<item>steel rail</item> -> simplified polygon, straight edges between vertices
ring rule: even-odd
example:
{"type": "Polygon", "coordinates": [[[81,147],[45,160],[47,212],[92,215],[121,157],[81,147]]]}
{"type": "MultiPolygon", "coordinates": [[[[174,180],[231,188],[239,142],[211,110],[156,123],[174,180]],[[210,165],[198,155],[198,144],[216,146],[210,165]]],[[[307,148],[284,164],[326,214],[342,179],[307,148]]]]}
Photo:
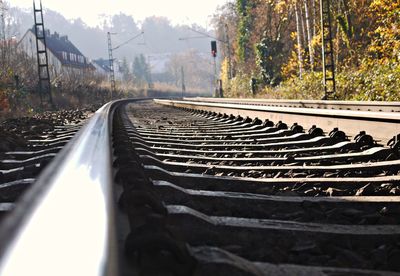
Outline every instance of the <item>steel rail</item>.
{"type": "Polygon", "coordinates": [[[344,110],[316,109],[292,107],[281,107],[243,104],[204,102],[196,101],[162,100],[155,100],[158,104],[215,112],[226,113],[238,116],[263,119],[268,119],[274,122],[282,121],[288,124],[292,124],[296,123],[303,126],[306,129],[316,125],[326,131],[331,131],[335,126],[343,131],[350,137],[354,137],[362,130],[384,143],[400,133],[400,113],[396,112],[378,112],[366,111],[344,110]]]}
{"type": "Polygon", "coordinates": [[[208,98],[197,97],[193,98],[183,98],[183,100],[188,101],[213,102],[214,103],[229,103],[244,104],[261,105],[281,107],[292,107],[315,108],[328,109],[349,110],[364,111],[387,112],[400,112],[400,102],[391,102],[369,101],[335,101],[313,100],[295,100],[261,99],[222,98],[208,98]]]}
{"type": "Polygon", "coordinates": [[[12,215],[5,220],[0,229],[0,238],[2,242],[0,248],[0,276],[35,275],[117,275],[117,267],[113,185],[112,184],[112,160],[111,143],[112,119],[115,109],[128,100],[121,100],[108,103],[98,110],[86,124],[45,169],[31,189],[26,193],[18,204],[12,215]]]}

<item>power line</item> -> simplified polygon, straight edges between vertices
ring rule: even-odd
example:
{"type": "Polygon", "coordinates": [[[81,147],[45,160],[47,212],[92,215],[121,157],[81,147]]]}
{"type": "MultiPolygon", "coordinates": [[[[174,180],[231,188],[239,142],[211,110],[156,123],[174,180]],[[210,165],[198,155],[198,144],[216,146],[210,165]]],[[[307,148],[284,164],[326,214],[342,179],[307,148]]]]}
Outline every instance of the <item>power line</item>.
{"type": "Polygon", "coordinates": [[[123,43],[112,49],[112,50],[116,50],[123,46],[127,44],[138,37],[144,34],[143,30],[142,32],[136,35],[123,43]]]}
{"type": "Polygon", "coordinates": [[[185,37],[180,38],[177,40],[184,40],[197,39],[206,38],[209,36],[206,36],[202,35],[204,36],[199,36],[185,37]]]}
{"type": "Polygon", "coordinates": [[[110,72],[111,92],[111,100],[113,97],[113,95],[116,91],[115,73],[114,68],[114,64],[113,51],[118,49],[123,46],[127,44],[138,37],[144,34],[143,30],[141,33],[136,35],[123,43],[114,48],[112,48],[112,44],[111,35],[114,35],[118,33],[113,33],[109,32],[107,33],[108,43],[109,60],[110,66],[110,72]]]}
{"type": "Polygon", "coordinates": [[[192,31],[202,35],[206,37],[208,37],[214,39],[223,43],[227,43],[227,41],[219,39],[219,38],[212,36],[208,34],[194,29],[190,27],[187,28],[192,31]]]}

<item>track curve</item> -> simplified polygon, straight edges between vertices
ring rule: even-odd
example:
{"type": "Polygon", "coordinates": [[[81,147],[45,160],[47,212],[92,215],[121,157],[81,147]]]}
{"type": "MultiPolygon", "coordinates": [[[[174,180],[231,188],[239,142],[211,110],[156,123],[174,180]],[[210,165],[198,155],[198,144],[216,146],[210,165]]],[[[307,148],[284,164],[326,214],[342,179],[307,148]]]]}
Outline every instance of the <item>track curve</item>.
{"type": "Polygon", "coordinates": [[[23,271],[36,275],[60,275],[61,266],[65,275],[342,275],[397,275],[400,270],[398,259],[400,255],[400,174],[399,141],[395,127],[386,132],[387,124],[395,126],[398,119],[396,112],[391,115],[381,113],[379,120],[372,120],[382,131],[376,133],[362,130],[358,122],[374,116],[367,112],[357,119],[355,112],[347,112],[349,129],[322,126],[329,112],[320,117],[313,110],[314,124],[304,125],[297,109],[295,118],[292,111],[285,107],[280,110],[282,121],[260,116],[272,111],[264,108],[205,103],[201,104],[190,101],[174,101],[138,99],[112,102],[103,107],[53,160],[0,228],[0,236],[5,242],[0,248],[0,275],[26,275],[23,271]],[[247,109],[254,113],[256,108],[257,116],[248,116],[247,109]]]}

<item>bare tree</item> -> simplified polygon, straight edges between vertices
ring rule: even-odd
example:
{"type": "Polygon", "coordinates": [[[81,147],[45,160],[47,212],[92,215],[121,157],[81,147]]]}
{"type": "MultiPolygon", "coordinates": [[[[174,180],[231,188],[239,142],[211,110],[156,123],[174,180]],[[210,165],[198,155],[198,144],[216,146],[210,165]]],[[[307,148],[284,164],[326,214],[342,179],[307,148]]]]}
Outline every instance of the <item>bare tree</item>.
{"type": "Polygon", "coordinates": [[[312,22],[313,22],[312,26],[313,32],[313,37],[317,36],[316,35],[316,25],[317,27],[316,18],[316,10],[315,1],[317,0],[311,0],[312,17],[312,22]]]}
{"type": "Polygon", "coordinates": [[[304,4],[306,20],[307,33],[308,41],[309,55],[310,61],[310,65],[312,72],[314,69],[314,50],[312,44],[312,34],[310,25],[310,21],[308,7],[308,3],[307,5],[308,0],[304,0],[304,4]]]}
{"type": "Polygon", "coordinates": [[[297,40],[298,61],[299,65],[299,75],[300,79],[302,78],[303,70],[303,66],[302,49],[301,30],[299,13],[297,5],[297,0],[294,4],[296,21],[297,40]]]}
{"type": "Polygon", "coordinates": [[[308,40],[306,34],[306,30],[305,26],[302,6],[301,2],[304,0],[298,0],[299,8],[299,12],[301,27],[301,34],[302,40],[304,47],[307,47],[308,43],[308,40]]]}

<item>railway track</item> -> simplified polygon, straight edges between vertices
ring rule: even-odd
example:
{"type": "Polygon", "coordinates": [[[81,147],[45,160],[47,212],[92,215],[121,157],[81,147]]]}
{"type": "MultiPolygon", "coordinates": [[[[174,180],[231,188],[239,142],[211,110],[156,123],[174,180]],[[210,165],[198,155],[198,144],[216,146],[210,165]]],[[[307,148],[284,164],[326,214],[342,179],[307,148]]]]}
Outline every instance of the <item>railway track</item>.
{"type": "Polygon", "coordinates": [[[109,103],[96,113],[86,125],[63,149],[47,167],[30,190],[22,198],[15,211],[5,219],[0,230],[2,241],[0,267],[1,275],[103,275],[390,275],[398,275],[400,271],[400,167],[398,125],[400,117],[396,112],[337,111],[333,113],[302,108],[252,107],[241,104],[202,103],[190,101],[144,100],[126,100],[109,103]],[[368,131],[359,127],[368,126],[368,131]]]}
{"type": "Polygon", "coordinates": [[[313,100],[286,100],[264,99],[251,99],[229,98],[205,98],[197,97],[195,98],[185,98],[182,100],[189,101],[215,103],[228,103],[244,105],[270,106],[273,107],[283,107],[290,108],[295,107],[300,108],[323,109],[344,110],[361,111],[384,112],[400,112],[400,102],[388,102],[366,101],[335,101],[313,100]]]}
{"type": "Polygon", "coordinates": [[[66,111],[48,112],[38,116],[7,120],[0,125],[0,137],[1,141],[0,152],[0,216],[3,217],[15,207],[15,203],[20,196],[34,183],[36,178],[44,168],[68,142],[77,132],[91,113],[89,110],[64,110],[66,111]]]}

